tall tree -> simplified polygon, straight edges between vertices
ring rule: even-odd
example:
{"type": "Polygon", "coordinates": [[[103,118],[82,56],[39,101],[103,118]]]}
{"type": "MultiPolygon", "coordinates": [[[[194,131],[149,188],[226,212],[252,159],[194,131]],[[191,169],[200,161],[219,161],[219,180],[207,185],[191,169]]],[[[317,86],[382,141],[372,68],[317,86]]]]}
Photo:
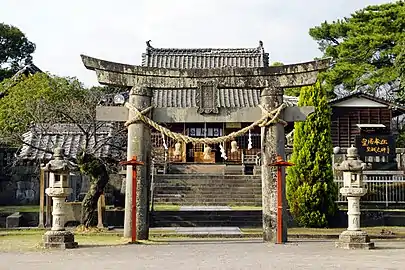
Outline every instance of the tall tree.
{"type": "Polygon", "coordinates": [[[35,50],[35,44],[28,40],[24,33],[21,30],[14,26],[0,23],[0,83],[4,78],[9,78],[25,65],[32,61],[32,54],[35,50]]]}
{"type": "Polygon", "coordinates": [[[318,82],[315,86],[303,87],[299,99],[298,106],[315,106],[315,112],[309,116],[305,122],[299,122],[295,123],[294,134],[293,153],[290,161],[296,165],[287,169],[287,198],[291,212],[300,225],[308,227],[325,227],[328,223],[328,217],[334,214],[336,207],[335,201],[337,194],[337,189],[333,180],[332,161],[332,155],[331,126],[330,122],[331,110],[329,106],[325,89],[318,82]]]}
{"type": "Polygon", "coordinates": [[[333,67],[328,71],[323,74],[328,90],[332,90],[339,86],[349,91],[362,87],[372,93],[376,93],[376,90],[391,93],[391,90],[397,91],[404,88],[400,88],[398,78],[400,74],[400,68],[405,65],[404,61],[398,61],[397,57],[403,49],[403,43],[399,42],[404,39],[405,31],[405,5],[404,1],[396,1],[396,2],[379,5],[368,6],[355,12],[349,17],[337,20],[330,23],[326,21],[319,26],[310,29],[309,32],[312,38],[318,42],[320,50],[324,53],[324,56],[333,58],[333,67]]]}
{"type": "MultiPolygon", "coordinates": [[[[116,139],[119,134],[112,134],[106,139],[101,140],[97,138],[97,131],[109,123],[96,121],[95,109],[97,104],[105,93],[96,89],[87,89],[77,80],[73,78],[63,78],[43,73],[37,73],[27,77],[23,76],[12,82],[9,78],[0,83],[0,92],[7,92],[7,95],[0,99],[0,138],[8,143],[21,144],[28,144],[23,135],[27,132],[33,124],[41,133],[54,124],[67,123],[75,129],[79,129],[85,138],[78,156],[75,160],[81,172],[90,177],[90,188],[83,201],[82,220],[86,228],[95,225],[97,218],[96,214],[97,202],[109,180],[108,169],[107,165],[110,160],[96,156],[97,151],[106,144],[111,144],[112,147],[121,147],[116,139]]],[[[51,153],[55,146],[39,143],[48,147],[40,150],[51,153]]],[[[117,133],[123,130],[119,129],[117,133]]]]}

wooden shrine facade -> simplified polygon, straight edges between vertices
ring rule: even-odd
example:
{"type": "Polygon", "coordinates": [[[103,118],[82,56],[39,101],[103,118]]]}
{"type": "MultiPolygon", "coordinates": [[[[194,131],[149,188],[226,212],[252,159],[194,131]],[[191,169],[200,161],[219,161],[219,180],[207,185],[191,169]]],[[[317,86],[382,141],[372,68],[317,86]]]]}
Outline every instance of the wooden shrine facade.
{"type": "MultiPolygon", "coordinates": [[[[221,157],[220,145],[209,145],[211,148],[211,157],[208,159],[203,157],[204,144],[182,144],[181,149],[182,155],[175,155],[175,147],[176,141],[168,137],[163,138],[161,133],[152,132],[152,145],[155,150],[162,158],[165,153],[169,163],[205,163],[216,164],[220,163],[235,164],[248,163],[255,164],[259,156],[261,145],[260,138],[261,134],[260,128],[254,128],[250,133],[234,138],[237,143],[238,150],[232,151],[231,145],[230,141],[223,144],[225,150],[226,158],[221,157]],[[249,148],[249,136],[251,141],[251,148],[249,148]]],[[[200,138],[207,137],[217,137],[227,135],[251,124],[252,123],[175,123],[166,126],[171,130],[192,137],[200,138]]]]}

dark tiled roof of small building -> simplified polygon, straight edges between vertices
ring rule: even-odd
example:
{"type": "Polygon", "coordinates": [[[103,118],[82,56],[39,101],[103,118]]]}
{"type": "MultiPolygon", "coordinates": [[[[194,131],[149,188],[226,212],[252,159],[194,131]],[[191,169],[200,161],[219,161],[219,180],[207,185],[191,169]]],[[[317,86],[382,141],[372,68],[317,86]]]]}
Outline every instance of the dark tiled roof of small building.
{"type": "Polygon", "coordinates": [[[12,79],[16,79],[18,77],[23,74],[27,76],[27,75],[31,74],[32,75],[38,72],[42,72],[42,70],[37,67],[37,66],[32,63],[26,65],[25,66],[13,75],[12,79]]]}
{"type": "MultiPolygon", "coordinates": [[[[18,158],[24,160],[49,160],[52,156],[53,149],[56,147],[60,147],[64,149],[66,157],[75,159],[85,145],[86,136],[78,127],[76,124],[53,124],[55,125],[41,126],[37,125],[32,127],[31,130],[23,135],[24,144],[18,154],[18,158]]],[[[95,137],[93,135],[90,139],[88,149],[99,148],[94,154],[98,157],[119,157],[121,153],[109,144],[105,144],[98,148],[95,141],[95,137]]],[[[113,127],[107,125],[97,129],[96,136],[98,142],[107,142],[113,133],[113,127]]]]}
{"type": "Polygon", "coordinates": [[[361,90],[357,90],[348,93],[345,95],[330,100],[329,103],[332,107],[335,103],[336,104],[345,100],[350,99],[354,97],[363,97],[370,100],[383,104],[387,106],[394,111],[394,115],[401,115],[405,113],[405,108],[403,105],[396,102],[393,102],[387,99],[380,97],[375,96],[371,94],[361,90]]]}
{"type": "Polygon", "coordinates": [[[154,48],[147,41],[148,47],[147,45],[146,53],[142,54],[142,66],[165,68],[178,68],[182,69],[191,68],[211,68],[234,67],[267,67],[269,64],[269,54],[265,53],[262,42],[260,42],[259,46],[254,48],[187,48],[154,48]]]}

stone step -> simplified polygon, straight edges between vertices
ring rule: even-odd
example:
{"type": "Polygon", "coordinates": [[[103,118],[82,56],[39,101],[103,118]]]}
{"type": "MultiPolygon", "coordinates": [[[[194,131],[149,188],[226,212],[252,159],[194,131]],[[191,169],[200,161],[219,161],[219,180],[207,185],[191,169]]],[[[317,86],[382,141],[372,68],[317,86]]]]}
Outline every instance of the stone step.
{"type": "Polygon", "coordinates": [[[207,192],[224,192],[222,193],[236,192],[241,193],[239,192],[252,193],[262,193],[262,187],[253,186],[241,187],[236,187],[228,186],[230,187],[218,186],[209,186],[211,187],[203,186],[192,186],[188,187],[174,186],[154,186],[154,192],[163,193],[179,192],[186,193],[200,192],[200,193],[204,191],[207,192]]]}
{"type": "Polygon", "coordinates": [[[195,200],[187,199],[187,200],[176,198],[166,198],[168,199],[159,198],[154,201],[156,205],[157,203],[162,204],[167,203],[165,204],[187,205],[199,205],[216,206],[214,205],[223,206],[231,205],[240,206],[261,206],[262,200],[238,200],[240,201],[234,200],[204,200],[206,201],[199,200],[195,200]]]}
{"type": "Polygon", "coordinates": [[[222,226],[251,227],[260,227],[262,223],[262,214],[260,210],[254,211],[236,211],[230,210],[232,211],[165,211],[153,212],[151,216],[152,224],[153,227],[171,227],[175,226],[188,227],[198,227],[205,226],[209,227],[222,226]]]}
{"type": "Polygon", "coordinates": [[[218,179],[233,180],[238,181],[238,180],[242,181],[257,180],[261,180],[261,176],[249,175],[231,175],[209,174],[157,174],[153,176],[156,178],[154,179],[186,179],[199,181],[207,179],[218,179]]]}

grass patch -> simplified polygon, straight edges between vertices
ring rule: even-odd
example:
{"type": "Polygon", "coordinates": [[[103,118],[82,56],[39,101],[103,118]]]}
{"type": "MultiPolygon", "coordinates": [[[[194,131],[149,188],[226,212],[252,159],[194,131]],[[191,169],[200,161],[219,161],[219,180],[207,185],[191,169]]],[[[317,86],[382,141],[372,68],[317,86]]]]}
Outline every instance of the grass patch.
{"type": "Polygon", "coordinates": [[[180,205],[162,204],[156,204],[156,206],[155,204],[153,208],[154,210],[155,211],[179,211],[180,209],[180,205]]]}
{"type": "Polygon", "coordinates": [[[231,209],[237,211],[241,211],[258,210],[262,210],[262,207],[260,206],[230,206],[231,209]]]}
{"type": "MultiPolygon", "coordinates": [[[[36,233],[31,232],[30,234],[25,233],[18,235],[0,235],[0,252],[11,251],[40,251],[47,250],[42,247],[43,240],[42,239],[44,231],[42,232],[36,231],[36,233]]],[[[121,236],[111,235],[75,235],[75,241],[79,243],[79,247],[109,246],[123,245],[128,243],[128,239],[122,238],[121,236]]]]}
{"type": "Polygon", "coordinates": [[[38,205],[24,205],[20,206],[0,206],[0,213],[6,213],[23,212],[39,212],[40,209],[38,205]]]}

